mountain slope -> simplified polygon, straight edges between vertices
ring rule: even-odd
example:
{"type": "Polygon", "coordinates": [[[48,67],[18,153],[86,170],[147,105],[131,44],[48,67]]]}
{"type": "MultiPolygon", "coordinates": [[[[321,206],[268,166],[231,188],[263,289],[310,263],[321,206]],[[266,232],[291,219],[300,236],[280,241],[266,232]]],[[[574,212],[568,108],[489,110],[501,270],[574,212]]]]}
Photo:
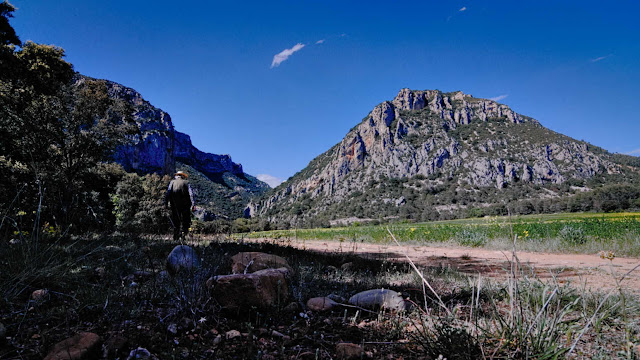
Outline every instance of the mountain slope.
{"type": "MultiPolygon", "coordinates": [[[[146,101],[137,91],[117,83],[105,80],[109,97],[123,101],[129,108],[126,112],[131,113],[133,130],[127,137],[129,141],[127,145],[120,146],[113,154],[113,160],[123,166],[126,171],[142,174],[152,173],[165,174],[173,174],[176,169],[186,171],[192,175],[196,204],[201,208],[200,217],[208,219],[215,217],[235,218],[242,217],[246,203],[266,192],[269,188],[267,184],[244,172],[241,164],[234,163],[229,155],[221,155],[202,152],[193,145],[189,136],[175,130],[170,115],[146,101]]],[[[92,78],[79,75],[76,80],[77,84],[92,78]]]]}
{"type": "Polygon", "coordinates": [[[474,98],[461,92],[445,93],[436,90],[416,91],[402,89],[393,101],[386,101],[378,105],[336,145],[310,162],[308,166],[275,189],[264,199],[251,207],[252,215],[291,225],[325,225],[331,220],[353,216],[361,218],[380,219],[387,217],[411,218],[424,220],[454,216],[470,209],[485,208],[519,199],[556,198],[587,190],[601,183],[637,181],[639,168],[634,158],[610,154],[601,149],[547,129],[534,119],[517,113],[505,105],[490,100],[474,98]]]}

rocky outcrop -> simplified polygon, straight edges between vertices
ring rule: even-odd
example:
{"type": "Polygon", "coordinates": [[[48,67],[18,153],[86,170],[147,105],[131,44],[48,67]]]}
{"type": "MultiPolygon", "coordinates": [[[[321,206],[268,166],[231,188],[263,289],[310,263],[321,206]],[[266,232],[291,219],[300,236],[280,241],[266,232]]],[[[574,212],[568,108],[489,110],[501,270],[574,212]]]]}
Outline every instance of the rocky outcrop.
{"type": "MultiPolygon", "coordinates": [[[[384,183],[390,179],[421,179],[418,186],[433,193],[442,192],[445,182],[452,192],[482,193],[482,188],[504,189],[509,186],[528,186],[536,192],[536,187],[564,183],[569,179],[584,180],[595,176],[620,173],[621,169],[606,152],[593,150],[589,144],[572,139],[544,128],[538,121],[515,112],[507,106],[491,100],[475,98],[461,92],[445,93],[435,90],[416,91],[403,88],[392,101],[386,101],[378,105],[336,145],[310,162],[308,166],[272,192],[270,196],[246,211],[253,216],[267,217],[270,221],[285,222],[294,225],[301,219],[309,219],[316,215],[335,218],[335,211],[359,193],[383,192],[384,183]],[[303,201],[313,204],[304,206],[303,201]]],[[[370,198],[360,206],[373,209],[382,204],[393,204],[397,207],[410,206],[414,200],[425,195],[419,188],[401,189],[402,196],[370,198]]],[[[487,199],[475,198],[480,204],[487,199]]],[[[371,209],[369,217],[377,212],[371,209]]]]}
{"type": "Polygon", "coordinates": [[[218,174],[226,172],[239,176],[244,175],[242,165],[232,162],[230,155],[219,155],[202,152],[193,146],[189,135],[175,131],[174,135],[175,139],[175,147],[174,152],[176,160],[192,166],[203,173],[208,175],[213,174],[218,174]]]}
{"type": "MultiPolygon", "coordinates": [[[[121,164],[126,170],[141,173],[151,173],[170,174],[175,171],[175,162],[179,161],[189,165],[206,174],[216,174],[228,172],[241,177],[244,173],[241,165],[233,162],[229,155],[219,155],[202,152],[193,145],[189,136],[175,130],[170,115],[162,110],[153,106],[147,101],[135,90],[111,81],[105,81],[109,98],[121,100],[131,108],[132,119],[135,124],[136,132],[128,136],[129,144],[119,147],[113,156],[115,161],[121,164]]],[[[78,85],[91,78],[79,75],[76,81],[78,85]]]]}

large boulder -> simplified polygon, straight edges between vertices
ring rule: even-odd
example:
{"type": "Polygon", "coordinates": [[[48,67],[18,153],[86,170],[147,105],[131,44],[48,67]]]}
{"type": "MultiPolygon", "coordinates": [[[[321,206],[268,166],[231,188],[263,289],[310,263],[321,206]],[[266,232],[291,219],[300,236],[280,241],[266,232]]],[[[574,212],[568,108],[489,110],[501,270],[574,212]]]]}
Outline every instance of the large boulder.
{"type": "Polygon", "coordinates": [[[286,279],[289,271],[285,268],[278,269],[267,269],[247,274],[236,274],[216,276],[208,280],[207,284],[211,289],[213,296],[224,309],[231,311],[250,310],[251,308],[266,309],[280,304],[284,305],[289,295],[289,291],[286,279]]]}
{"type": "Polygon", "coordinates": [[[60,342],[55,345],[44,359],[45,360],[69,360],[92,359],[97,358],[100,347],[101,339],[99,335],[89,332],[83,332],[60,342]]]}
{"type": "Polygon", "coordinates": [[[289,272],[293,272],[286,259],[279,256],[260,252],[241,252],[231,257],[232,263],[232,274],[240,274],[253,273],[260,270],[271,269],[286,268],[289,272]]]}
{"type": "Polygon", "coordinates": [[[383,309],[397,311],[404,311],[409,309],[409,305],[398,292],[387,289],[374,289],[361,292],[354,295],[348,300],[349,304],[360,307],[374,310],[383,309]]]}
{"type": "Polygon", "coordinates": [[[196,251],[192,248],[186,245],[177,245],[171,252],[168,256],[166,262],[166,266],[168,271],[172,274],[187,272],[192,272],[199,268],[201,265],[200,259],[196,251]]]}

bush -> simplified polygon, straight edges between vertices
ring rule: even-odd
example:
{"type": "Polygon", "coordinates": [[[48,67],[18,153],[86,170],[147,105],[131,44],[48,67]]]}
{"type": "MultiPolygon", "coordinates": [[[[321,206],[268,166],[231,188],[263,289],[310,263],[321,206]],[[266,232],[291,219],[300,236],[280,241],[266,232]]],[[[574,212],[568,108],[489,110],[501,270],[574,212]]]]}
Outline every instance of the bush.
{"type": "Polygon", "coordinates": [[[558,235],[562,241],[571,245],[580,245],[586,243],[586,237],[583,230],[579,228],[572,226],[564,226],[558,233],[558,235]]]}

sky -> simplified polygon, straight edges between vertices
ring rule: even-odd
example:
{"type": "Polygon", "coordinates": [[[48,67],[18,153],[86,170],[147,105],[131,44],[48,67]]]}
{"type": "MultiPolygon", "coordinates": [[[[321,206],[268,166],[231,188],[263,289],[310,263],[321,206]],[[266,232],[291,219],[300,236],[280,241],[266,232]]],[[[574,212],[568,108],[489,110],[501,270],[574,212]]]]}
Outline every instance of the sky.
{"type": "Polygon", "coordinates": [[[310,161],[340,141],[354,127],[378,104],[394,98],[400,89],[462,91],[476,97],[492,99],[511,107],[514,111],[534,118],[550,129],[618,153],[640,155],[640,20],[640,1],[425,1],[382,1],[314,0],[269,1],[59,0],[9,0],[17,9],[11,23],[22,40],[61,46],[77,72],[93,77],[111,80],[138,90],[147,101],[169,113],[177,130],[189,134],[194,145],[202,151],[230,155],[248,174],[277,183],[303,169],[310,161]]]}

